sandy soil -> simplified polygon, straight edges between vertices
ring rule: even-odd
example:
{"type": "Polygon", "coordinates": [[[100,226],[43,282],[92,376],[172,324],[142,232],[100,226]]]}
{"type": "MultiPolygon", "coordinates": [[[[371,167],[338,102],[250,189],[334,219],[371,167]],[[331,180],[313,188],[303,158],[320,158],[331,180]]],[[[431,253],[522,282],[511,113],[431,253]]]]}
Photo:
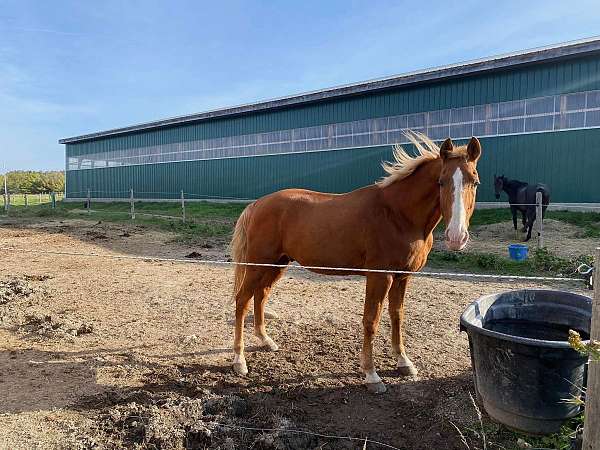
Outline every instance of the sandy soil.
{"type": "MultiPolygon", "coordinates": [[[[438,279],[414,278],[409,290],[406,314],[407,351],[421,373],[415,378],[399,378],[395,371],[389,336],[389,320],[385,314],[376,343],[376,364],[389,392],[374,397],[365,390],[358,368],[364,283],[360,278],[323,276],[291,270],[277,285],[268,306],[281,316],[267,325],[270,333],[281,349],[278,353],[261,352],[247,327],[249,376],[241,379],[230,371],[232,334],[231,269],[190,264],[31,254],[0,250],[0,443],[0,449],[109,448],[321,448],[363,448],[362,442],[289,435],[277,432],[257,432],[217,426],[214,422],[275,428],[296,428],[386,442],[400,449],[464,449],[452,424],[469,425],[476,420],[469,396],[472,386],[467,338],[459,332],[458,319],[465,306],[482,294],[507,289],[505,284],[438,279]]],[[[0,245],[17,248],[180,257],[195,251],[207,258],[227,258],[222,241],[191,246],[174,243],[172,235],[139,227],[71,220],[1,224],[0,245]]],[[[381,448],[369,442],[367,448],[381,448]]]]}

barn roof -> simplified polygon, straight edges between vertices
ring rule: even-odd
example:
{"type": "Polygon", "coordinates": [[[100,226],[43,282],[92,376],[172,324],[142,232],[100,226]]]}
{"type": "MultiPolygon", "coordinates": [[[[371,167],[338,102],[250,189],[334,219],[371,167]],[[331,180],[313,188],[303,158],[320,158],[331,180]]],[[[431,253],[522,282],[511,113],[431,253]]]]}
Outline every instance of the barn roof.
{"type": "Polygon", "coordinates": [[[303,104],[378,91],[428,82],[433,82],[463,76],[496,71],[516,66],[546,62],[600,52],[600,36],[586,39],[516,52],[427,69],[366,81],[318,90],[262,101],[186,115],[174,117],[67,138],[60,139],[59,143],[66,144],[140,131],[214,119],[294,106],[303,104]]]}

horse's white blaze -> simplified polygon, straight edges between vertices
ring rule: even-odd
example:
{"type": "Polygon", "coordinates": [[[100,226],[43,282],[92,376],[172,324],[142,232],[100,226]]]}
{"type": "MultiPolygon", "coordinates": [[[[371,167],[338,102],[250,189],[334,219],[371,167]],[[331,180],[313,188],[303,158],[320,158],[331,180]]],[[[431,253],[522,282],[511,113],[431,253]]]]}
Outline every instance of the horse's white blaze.
{"type": "Polygon", "coordinates": [[[466,214],[463,197],[463,177],[461,169],[457,168],[452,178],[453,179],[454,193],[451,218],[447,233],[450,240],[455,242],[462,241],[466,228],[465,224],[466,222],[466,214]]]}
{"type": "Polygon", "coordinates": [[[365,382],[368,384],[381,383],[382,381],[375,370],[373,370],[365,372],[365,382]]]}

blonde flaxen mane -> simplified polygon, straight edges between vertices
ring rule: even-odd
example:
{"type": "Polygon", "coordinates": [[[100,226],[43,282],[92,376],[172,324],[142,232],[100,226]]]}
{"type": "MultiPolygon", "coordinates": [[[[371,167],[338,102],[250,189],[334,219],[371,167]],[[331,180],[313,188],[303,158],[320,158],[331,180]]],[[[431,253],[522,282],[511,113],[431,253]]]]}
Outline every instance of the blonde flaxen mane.
{"type": "MultiPolygon", "coordinates": [[[[393,154],[394,158],[394,162],[386,162],[382,163],[382,167],[388,175],[377,183],[385,187],[394,182],[405,178],[412,174],[420,165],[428,161],[434,160],[440,158],[440,148],[436,143],[423,133],[408,130],[403,133],[415,147],[418,153],[414,156],[408,154],[404,148],[398,144],[395,144],[393,154]]],[[[461,157],[465,156],[465,146],[455,148],[451,157],[461,157]]]]}

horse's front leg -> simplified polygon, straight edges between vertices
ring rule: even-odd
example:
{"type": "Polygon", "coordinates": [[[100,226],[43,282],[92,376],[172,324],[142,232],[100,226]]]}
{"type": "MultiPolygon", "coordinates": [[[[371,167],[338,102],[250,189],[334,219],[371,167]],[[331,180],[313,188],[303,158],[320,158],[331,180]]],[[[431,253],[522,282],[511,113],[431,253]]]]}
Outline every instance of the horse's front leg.
{"type": "Polygon", "coordinates": [[[365,375],[365,380],[368,390],[373,393],[384,393],[386,389],[375,369],[373,358],[373,340],[379,326],[383,303],[392,283],[392,276],[384,274],[373,274],[371,273],[367,275],[366,290],[366,294],[363,319],[364,337],[363,346],[360,358],[360,366],[362,371],[365,375]]]}
{"type": "Polygon", "coordinates": [[[398,357],[397,364],[399,373],[404,376],[412,376],[417,375],[417,370],[414,365],[408,357],[406,353],[403,341],[402,327],[404,316],[404,302],[408,281],[408,277],[395,277],[388,295],[389,301],[389,312],[391,323],[391,329],[392,351],[398,357]]]}
{"type": "Polygon", "coordinates": [[[513,224],[515,231],[517,230],[517,208],[513,206],[512,205],[511,209],[513,224]]]}
{"type": "Polygon", "coordinates": [[[517,218],[517,209],[515,206],[511,206],[511,210],[513,223],[515,234],[515,238],[518,238],[517,218]]]}

